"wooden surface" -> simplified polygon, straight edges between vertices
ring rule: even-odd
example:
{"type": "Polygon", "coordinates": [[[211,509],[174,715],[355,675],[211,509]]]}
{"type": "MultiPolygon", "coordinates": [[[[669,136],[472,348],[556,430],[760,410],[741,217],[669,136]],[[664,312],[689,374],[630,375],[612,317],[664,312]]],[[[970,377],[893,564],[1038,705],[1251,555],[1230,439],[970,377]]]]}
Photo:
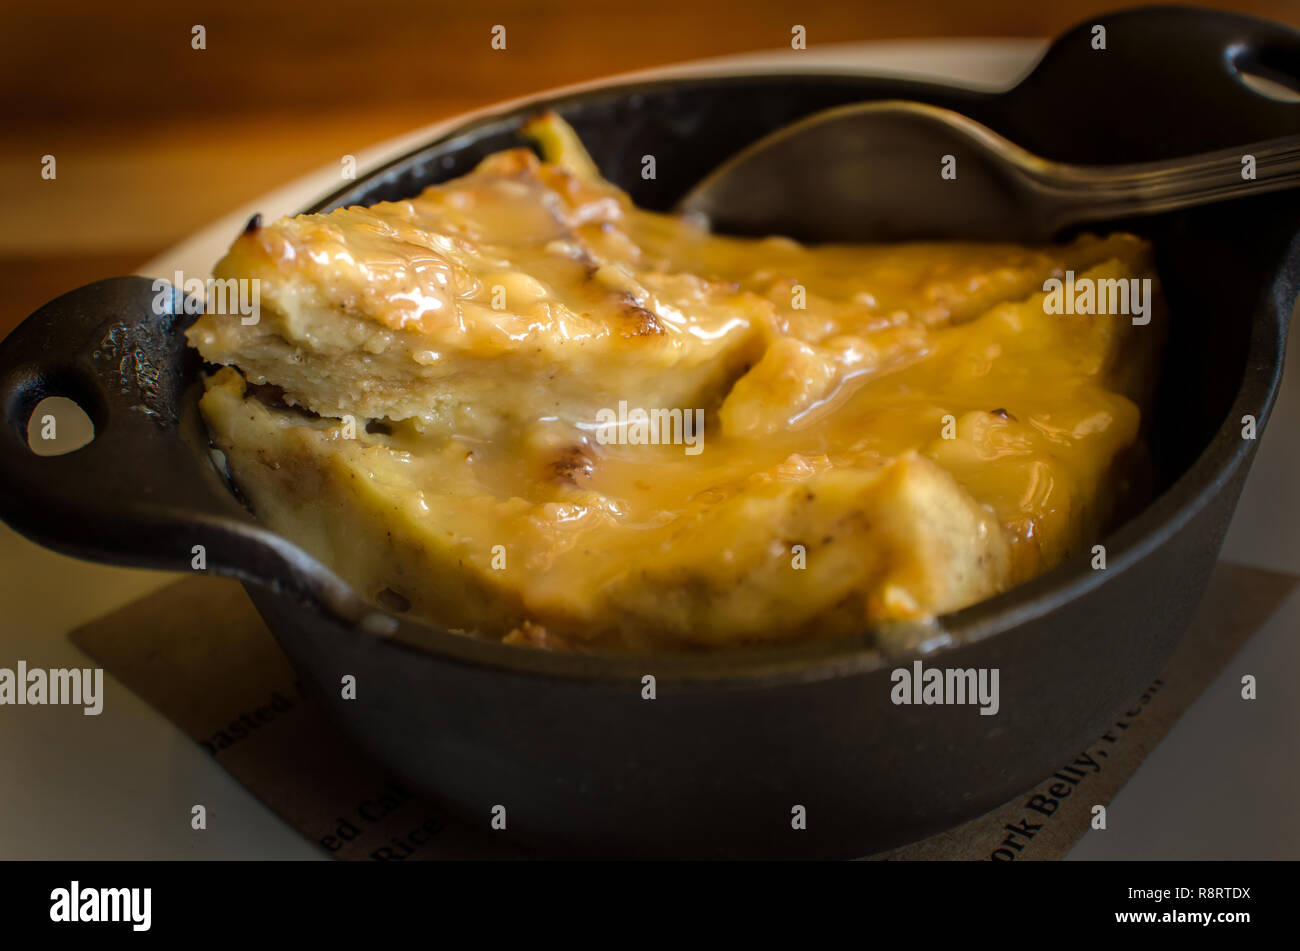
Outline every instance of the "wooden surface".
{"type": "MultiPolygon", "coordinates": [[[[163,2],[93,3],[86,0],[21,3],[5,0],[0,42],[0,99],[5,131],[0,147],[0,276],[7,290],[0,300],[0,336],[44,300],[88,281],[133,270],[137,265],[241,202],[382,139],[468,109],[571,82],[672,62],[789,45],[791,26],[805,25],[809,45],[932,35],[1049,37],[1103,10],[1138,5],[1117,0],[952,0],[904,3],[873,0],[746,0],[745,4],[686,0],[563,0],[486,0],[470,3],[412,0],[333,3],[303,0],[232,4],[163,2]],[[56,156],[57,180],[41,180],[41,157],[56,156]],[[491,49],[491,29],[506,26],[506,51],[491,49]],[[192,49],[192,26],[206,30],[206,50],[192,49]]],[[[1293,0],[1240,0],[1209,4],[1300,25],[1300,4],[1293,0]]]]}

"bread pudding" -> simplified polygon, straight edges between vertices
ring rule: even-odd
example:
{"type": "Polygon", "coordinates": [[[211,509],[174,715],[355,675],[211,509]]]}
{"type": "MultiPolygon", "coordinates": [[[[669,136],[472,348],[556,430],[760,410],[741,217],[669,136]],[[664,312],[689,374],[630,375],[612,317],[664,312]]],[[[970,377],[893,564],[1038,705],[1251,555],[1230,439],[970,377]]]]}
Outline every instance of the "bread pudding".
{"type": "Polygon", "coordinates": [[[1132,235],[1085,236],[1037,249],[1004,244],[800,245],[786,239],[712,235],[700,221],[641,209],[602,176],[571,129],[551,113],[525,127],[540,147],[495,153],[468,174],[405,200],[253,224],[215,268],[216,278],[259,281],[261,309],[256,323],[209,312],[187,334],[213,369],[200,407],[232,478],[260,520],[308,550],[378,604],[466,634],[554,650],[701,650],[830,638],[947,613],[1003,591],[1092,546],[1141,491],[1143,414],[1154,384],[1166,316],[1158,305],[1143,322],[1121,314],[1060,313],[1050,299],[1053,280],[1081,286],[1155,280],[1149,245],[1132,235]]]}

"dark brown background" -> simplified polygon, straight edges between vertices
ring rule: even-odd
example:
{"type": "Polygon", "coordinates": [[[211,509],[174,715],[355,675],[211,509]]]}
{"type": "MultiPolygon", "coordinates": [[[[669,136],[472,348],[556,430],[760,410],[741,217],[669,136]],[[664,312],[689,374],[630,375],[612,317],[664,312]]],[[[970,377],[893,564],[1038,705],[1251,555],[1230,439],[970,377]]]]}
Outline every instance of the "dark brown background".
{"type": "MultiPolygon", "coordinates": [[[[133,271],[141,262],[235,206],[273,187],[395,134],[471,108],[581,80],[694,58],[788,46],[792,24],[805,25],[810,45],[877,39],[938,36],[1048,37],[1104,10],[1140,5],[1119,0],[953,0],[880,3],[875,0],[747,0],[743,4],[688,0],[569,0],[565,2],[396,0],[329,3],[304,0],[222,3],[6,0],[0,37],[0,106],[5,132],[0,147],[0,213],[2,217],[0,335],[47,298],[99,277],[133,271]],[[498,22],[509,30],[506,52],[490,50],[490,30],[498,22]],[[57,181],[40,179],[41,155],[57,156],[57,181]],[[190,43],[193,24],[207,27],[207,50],[194,51],[190,43]]],[[[1207,4],[1300,25],[1300,4],[1293,0],[1222,0],[1207,4]]]]}

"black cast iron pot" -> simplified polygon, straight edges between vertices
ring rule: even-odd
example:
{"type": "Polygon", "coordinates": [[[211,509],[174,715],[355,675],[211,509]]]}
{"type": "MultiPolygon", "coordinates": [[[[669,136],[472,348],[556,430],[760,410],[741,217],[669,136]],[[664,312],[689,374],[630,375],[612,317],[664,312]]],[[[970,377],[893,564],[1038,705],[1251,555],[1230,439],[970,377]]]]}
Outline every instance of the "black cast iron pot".
{"type": "MultiPolygon", "coordinates": [[[[1291,192],[1142,221],[1114,222],[1152,238],[1173,322],[1150,433],[1162,478],[1155,502],[1104,539],[1109,566],[1095,572],[1084,554],[1019,588],[940,620],[951,641],[925,655],[927,666],[1000,669],[1000,712],[982,717],[974,706],[894,706],[890,672],[913,658],[882,655],[871,632],[814,646],[697,657],[564,656],[473,639],[379,613],[295,545],[267,531],[243,508],[212,464],[198,407],[200,362],[181,337],[186,317],[154,317],[150,281],[129,276],[88,285],[41,308],[0,344],[0,517],[25,535],[58,551],[115,564],[189,570],[192,546],[205,545],[209,571],[239,577],[296,668],[347,732],[407,781],[485,831],[494,805],[506,806],[506,835],[553,852],[629,856],[854,856],[905,843],[979,814],[1021,792],[1071,759],[1141,694],[1172,652],[1202,595],[1257,443],[1242,438],[1243,416],[1265,424],[1280,382],[1287,323],[1300,279],[1300,196],[1291,192]],[[27,419],[45,395],[68,395],[85,408],[95,425],[95,441],[68,456],[37,457],[26,446],[27,419]],[[341,700],[340,679],[357,676],[357,699],[341,700]],[[643,676],[657,677],[657,699],[643,700],[643,676]],[[806,808],[806,829],[792,828],[795,806],[806,808]]],[[[352,184],[313,210],[399,198],[466,171],[490,152],[521,143],[516,126],[540,106],[554,107],[575,127],[607,175],[645,206],[663,209],[724,158],[780,125],[830,106],[872,99],[914,99],[960,110],[1040,155],[1075,162],[1131,162],[1205,151],[1300,131],[1300,106],[1265,98],[1241,85],[1240,69],[1282,78],[1300,76],[1300,34],[1265,22],[1200,10],[1152,9],[1100,18],[1063,35],[1029,77],[1004,95],[841,74],[753,75],[643,83],[584,92],[477,120],[352,184]],[[640,178],[642,154],[657,155],[658,179],[640,178]],[[1092,49],[1093,22],[1107,26],[1107,49],[1092,49]]]]}

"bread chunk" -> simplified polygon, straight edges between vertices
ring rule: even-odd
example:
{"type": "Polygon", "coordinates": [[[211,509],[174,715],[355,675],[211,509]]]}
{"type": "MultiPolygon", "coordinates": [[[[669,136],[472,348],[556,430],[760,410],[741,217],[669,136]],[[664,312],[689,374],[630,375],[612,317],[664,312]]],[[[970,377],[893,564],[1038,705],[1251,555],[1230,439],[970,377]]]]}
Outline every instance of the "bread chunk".
{"type": "Polygon", "coordinates": [[[938,243],[804,247],[781,237],[745,239],[712,235],[698,223],[640,209],[601,176],[569,127],[547,115],[528,127],[546,158],[522,148],[491,155],[471,173],[406,200],[280,220],[246,231],[216,268],[217,277],[260,281],[260,320],[205,314],[188,332],[214,371],[200,408],[253,512],[385,607],[478,636],[549,650],[708,650],[858,634],[901,619],[925,621],[988,598],[1090,548],[1143,489],[1142,433],[1167,324],[1147,243],[1131,235],[1085,236],[1055,247],[938,243]],[[1110,313],[1061,314],[1047,291],[1053,282],[1144,288],[1149,321],[1110,313]]]}

